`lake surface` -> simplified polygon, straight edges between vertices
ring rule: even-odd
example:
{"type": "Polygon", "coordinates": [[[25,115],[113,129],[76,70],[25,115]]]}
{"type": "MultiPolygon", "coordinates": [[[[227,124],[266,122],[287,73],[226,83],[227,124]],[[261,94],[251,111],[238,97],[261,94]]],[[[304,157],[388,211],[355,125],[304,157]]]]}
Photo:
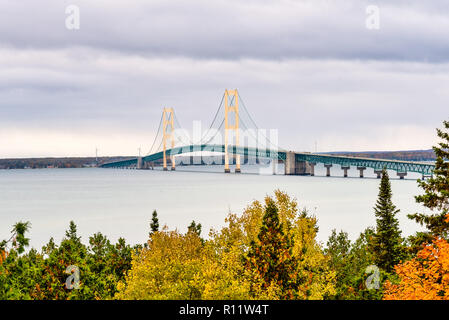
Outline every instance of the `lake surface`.
{"type": "MultiPolygon", "coordinates": [[[[319,231],[318,239],[325,243],[333,228],[346,230],[352,240],[367,227],[376,225],[373,207],[377,198],[379,182],[371,169],[365,171],[366,178],[360,180],[357,170],[351,169],[349,178],[342,178],[343,172],[337,165],[332,168],[333,177],[325,177],[325,170],[322,165],[316,167],[316,176],[284,176],[282,164],[278,168],[279,175],[259,174],[260,166],[242,166],[242,174],[224,174],[222,166],[201,166],[177,167],[177,171],[106,169],[94,168],[70,169],[0,170],[0,240],[8,238],[13,224],[18,221],[30,221],[32,225],[30,234],[31,246],[39,249],[52,237],[59,242],[67,230],[70,220],[74,220],[85,244],[91,234],[100,231],[114,241],[123,236],[131,244],[142,243],[147,240],[152,210],[157,209],[160,224],[185,232],[192,219],[203,225],[203,235],[207,235],[210,228],[218,229],[224,225],[224,219],[230,211],[241,214],[244,208],[255,199],[262,200],[266,194],[272,195],[274,190],[278,188],[297,198],[300,208],[306,208],[318,218],[319,231]]],[[[394,172],[390,172],[394,203],[401,210],[398,216],[403,235],[408,235],[422,228],[405,216],[409,213],[423,211],[422,207],[415,203],[414,196],[421,193],[415,180],[419,175],[410,175],[404,180],[399,180],[394,172]]]]}

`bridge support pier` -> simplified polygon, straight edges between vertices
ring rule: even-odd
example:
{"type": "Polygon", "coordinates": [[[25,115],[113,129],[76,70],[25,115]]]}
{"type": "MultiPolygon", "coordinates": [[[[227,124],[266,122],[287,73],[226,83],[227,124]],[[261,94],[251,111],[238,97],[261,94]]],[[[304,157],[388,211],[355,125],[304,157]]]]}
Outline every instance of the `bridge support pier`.
{"type": "Polygon", "coordinates": [[[310,175],[313,176],[314,176],[314,168],[316,164],[316,162],[309,162],[310,170],[310,175]]]}
{"type": "Polygon", "coordinates": [[[295,162],[295,174],[298,175],[310,175],[311,173],[309,162],[305,161],[295,162]]]}
{"type": "Polygon", "coordinates": [[[404,178],[407,174],[407,172],[397,172],[397,176],[401,177],[400,178],[400,179],[404,179],[404,178]]]}
{"type": "Polygon", "coordinates": [[[341,168],[344,172],[344,176],[343,174],[344,177],[348,177],[348,171],[350,168],[350,166],[341,166],[341,168]]]}
{"type": "Polygon", "coordinates": [[[428,179],[433,177],[433,175],[430,175],[422,174],[422,180],[425,180],[427,178],[428,179]]]}
{"type": "MultiPolygon", "coordinates": [[[[287,152],[286,154],[286,158],[284,168],[284,174],[287,175],[294,175],[295,173],[295,153],[293,152],[287,152]]],[[[257,158],[256,161],[258,160],[257,158]]]]}
{"type": "Polygon", "coordinates": [[[326,169],[326,176],[329,177],[331,176],[330,172],[330,168],[334,165],[330,164],[324,164],[324,166],[326,169]]]}
{"type": "Polygon", "coordinates": [[[363,178],[364,176],[363,171],[366,170],[366,167],[357,167],[357,168],[360,172],[360,178],[363,178]]]}
{"type": "Polygon", "coordinates": [[[377,176],[377,179],[380,179],[382,174],[382,170],[374,170],[374,172],[377,176]]]}
{"type": "Polygon", "coordinates": [[[138,157],[137,160],[136,170],[137,169],[142,169],[142,163],[143,165],[142,157],[138,157]]]}
{"type": "Polygon", "coordinates": [[[289,150],[286,154],[286,158],[285,162],[284,171],[285,175],[310,175],[311,173],[311,168],[308,162],[306,161],[296,161],[295,153],[290,151],[289,150]]]}

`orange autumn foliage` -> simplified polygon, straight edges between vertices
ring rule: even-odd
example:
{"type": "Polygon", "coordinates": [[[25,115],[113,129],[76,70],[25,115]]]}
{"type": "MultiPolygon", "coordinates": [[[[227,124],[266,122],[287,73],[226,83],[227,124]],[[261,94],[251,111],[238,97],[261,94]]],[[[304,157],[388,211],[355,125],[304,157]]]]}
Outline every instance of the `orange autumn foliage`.
{"type": "Polygon", "coordinates": [[[449,300],[449,243],[445,239],[437,238],[430,244],[425,245],[423,249],[419,251],[416,257],[409,261],[395,266],[395,270],[400,279],[399,284],[393,284],[387,280],[384,286],[384,300],[449,300]]]}
{"type": "Polygon", "coordinates": [[[4,260],[6,260],[6,251],[2,250],[0,250],[0,264],[3,263],[4,260]]]}

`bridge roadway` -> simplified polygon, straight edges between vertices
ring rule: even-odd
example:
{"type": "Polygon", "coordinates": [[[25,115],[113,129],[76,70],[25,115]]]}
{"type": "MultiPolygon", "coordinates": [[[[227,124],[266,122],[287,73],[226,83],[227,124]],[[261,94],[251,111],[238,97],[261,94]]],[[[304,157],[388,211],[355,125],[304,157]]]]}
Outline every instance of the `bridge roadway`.
{"type": "MultiPolygon", "coordinates": [[[[369,158],[331,155],[327,154],[318,154],[303,152],[297,152],[282,150],[260,149],[252,147],[229,146],[227,151],[231,154],[238,154],[244,156],[276,159],[285,162],[285,174],[289,175],[314,175],[314,166],[318,163],[323,163],[327,170],[327,175],[330,176],[330,168],[334,165],[340,165],[347,177],[347,171],[351,166],[355,166],[360,172],[360,176],[363,177],[363,171],[367,168],[373,168],[375,172],[380,178],[380,171],[384,168],[396,171],[401,180],[408,172],[422,173],[423,177],[431,175],[434,169],[434,164],[422,162],[393,160],[369,158]]],[[[132,167],[138,167],[140,161],[140,166],[144,167],[146,163],[152,163],[163,158],[163,151],[139,158],[138,157],[112,162],[105,163],[99,166],[105,168],[132,167]]],[[[224,153],[225,149],[225,145],[216,145],[203,144],[201,145],[192,145],[176,147],[166,151],[167,156],[173,156],[182,154],[202,151],[211,152],[224,153]]]]}

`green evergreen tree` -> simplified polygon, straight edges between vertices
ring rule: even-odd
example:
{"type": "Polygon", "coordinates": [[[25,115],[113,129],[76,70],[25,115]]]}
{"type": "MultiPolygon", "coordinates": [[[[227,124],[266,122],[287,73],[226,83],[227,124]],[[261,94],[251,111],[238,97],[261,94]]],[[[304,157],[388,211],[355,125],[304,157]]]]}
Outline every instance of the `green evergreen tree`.
{"type": "Polygon", "coordinates": [[[151,233],[150,231],[150,236],[154,233],[158,231],[159,231],[159,220],[157,216],[157,212],[155,209],[152,214],[152,217],[150,225],[151,233]]]}
{"type": "Polygon", "coordinates": [[[7,250],[8,243],[11,243],[12,247],[20,254],[24,252],[26,247],[29,245],[29,241],[30,239],[25,237],[25,233],[29,231],[31,227],[31,222],[21,222],[21,221],[16,223],[11,231],[12,235],[9,240],[4,240],[0,242],[0,252],[7,250]]]}
{"type": "Polygon", "coordinates": [[[258,243],[252,241],[246,260],[247,267],[256,272],[263,281],[262,288],[268,288],[273,281],[281,290],[283,299],[291,299],[295,297],[299,284],[297,276],[298,261],[292,256],[293,239],[284,233],[282,224],[279,219],[278,210],[274,201],[271,198],[266,205],[261,227],[258,236],[258,243]]]}
{"type": "Polygon", "coordinates": [[[396,215],[399,211],[393,203],[391,187],[387,170],[384,168],[382,172],[382,176],[379,191],[378,199],[375,207],[374,208],[376,219],[376,230],[371,240],[370,248],[374,256],[374,261],[377,266],[387,272],[394,272],[394,266],[400,262],[404,257],[403,253],[404,251],[403,240],[396,215]]]}
{"type": "Polygon", "coordinates": [[[65,235],[67,240],[73,241],[76,244],[81,244],[81,237],[78,237],[77,234],[77,227],[74,221],[70,221],[69,226],[69,230],[66,230],[65,235]]]}
{"type": "Polygon", "coordinates": [[[431,178],[427,180],[418,180],[419,186],[424,190],[424,194],[415,197],[416,201],[428,208],[434,213],[429,215],[421,213],[417,213],[408,215],[409,218],[426,227],[427,231],[423,232],[419,232],[415,235],[409,238],[412,245],[417,248],[423,243],[430,242],[435,237],[449,238],[449,224],[446,220],[446,217],[449,212],[449,125],[449,121],[443,121],[444,129],[437,129],[437,135],[442,140],[438,145],[433,147],[436,156],[435,169],[431,178]]]}

